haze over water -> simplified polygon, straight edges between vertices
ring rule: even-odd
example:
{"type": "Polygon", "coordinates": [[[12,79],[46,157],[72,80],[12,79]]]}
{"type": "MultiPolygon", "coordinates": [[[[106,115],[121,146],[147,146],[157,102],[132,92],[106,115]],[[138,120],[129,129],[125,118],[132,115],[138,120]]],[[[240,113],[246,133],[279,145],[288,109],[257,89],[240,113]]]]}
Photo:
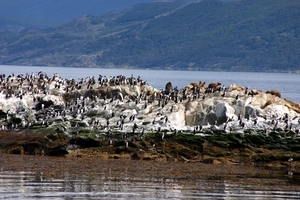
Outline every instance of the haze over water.
{"type": "Polygon", "coordinates": [[[52,76],[53,74],[57,73],[62,77],[67,79],[72,78],[76,80],[80,78],[85,78],[89,76],[93,76],[97,79],[100,74],[107,77],[112,76],[123,75],[127,77],[134,75],[135,77],[139,76],[144,80],[148,82],[148,84],[158,89],[164,89],[167,82],[171,81],[173,86],[180,88],[184,87],[192,82],[206,81],[206,83],[215,82],[220,82],[227,87],[231,84],[236,84],[241,86],[264,91],[272,89],[280,91],[282,98],[286,98],[300,103],[300,75],[295,73],[266,73],[244,72],[226,72],[204,71],[185,71],[163,70],[149,70],[127,69],[117,69],[95,68],[76,68],[64,67],[20,66],[10,66],[0,65],[0,73],[10,74],[12,73],[16,74],[36,73],[40,71],[46,72],[47,74],[52,76]]]}

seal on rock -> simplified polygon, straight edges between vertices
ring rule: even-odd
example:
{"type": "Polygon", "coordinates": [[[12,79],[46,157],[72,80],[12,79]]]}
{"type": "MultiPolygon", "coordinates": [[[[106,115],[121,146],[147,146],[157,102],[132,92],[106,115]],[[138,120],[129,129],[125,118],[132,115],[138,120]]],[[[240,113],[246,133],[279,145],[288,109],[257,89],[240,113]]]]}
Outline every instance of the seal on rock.
{"type": "Polygon", "coordinates": [[[244,90],[244,87],[240,86],[234,86],[233,85],[232,90],[240,91],[244,90]]]}
{"type": "Polygon", "coordinates": [[[268,100],[262,108],[263,109],[269,105],[270,105],[274,103],[272,100],[268,100]]]}
{"type": "Polygon", "coordinates": [[[194,87],[199,87],[199,85],[195,82],[191,82],[190,85],[192,85],[194,87]]]}
{"type": "Polygon", "coordinates": [[[300,109],[300,104],[285,98],[283,99],[292,106],[297,108],[300,109]]]}
{"type": "Polygon", "coordinates": [[[210,83],[208,86],[208,88],[215,89],[220,85],[221,85],[221,82],[213,82],[215,83],[210,83]]]}
{"type": "Polygon", "coordinates": [[[201,88],[203,88],[201,87],[206,88],[206,82],[199,81],[199,87],[201,88]]]}
{"type": "Polygon", "coordinates": [[[276,96],[280,98],[281,98],[281,93],[279,91],[275,90],[267,90],[266,93],[269,94],[276,96]]]}
{"type": "Polygon", "coordinates": [[[168,82],[165,87],[165,92],[167,95],[171,93],[172,93],[173,89],[172,83],[170,82],[168,82]]]}

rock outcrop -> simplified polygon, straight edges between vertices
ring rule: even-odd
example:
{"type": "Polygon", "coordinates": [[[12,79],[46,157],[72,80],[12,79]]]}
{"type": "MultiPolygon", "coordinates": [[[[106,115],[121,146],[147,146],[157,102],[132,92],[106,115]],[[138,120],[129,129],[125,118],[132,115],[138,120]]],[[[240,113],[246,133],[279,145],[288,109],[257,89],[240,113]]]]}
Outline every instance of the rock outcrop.
{"type": "Polygon", "coordinates": [[[278,91],[272,90],[265,92],[253,89],[252,90],[233,84],[227,87],[223,86],[219,83],[211,83],[203,92],[203,86],[200,80],[201,86],[194,82],[182,89],[172,88],[172,83],[166,83],[166,91],[160,91],[150,86],[140,78],[119,76],[108,78],[100,75],[97,80],[93,77],[88,77],[79,81],[63,79],[57,74],[51,77],[41,71],[37,74],[1,76],[1,83],[0,106],[2,117],[0,122],[2,130],[29,129],[33,126],[43,125],[47,128],[60,124],[65,127],[65,134],[71,134],[75,131],[73,125],[82,124],[85,128],[96,129],[100,131],[125,132],[132,131],[133,125],[137,125],[136,131],[150,132],[165,129],[169,132],[176,130],[186,131],[191,130],[196,126],[208,127],[214,125],[219,128],[223,128],[225,132],[231,131],[244,130],[235,124],[244,124],[244,128],[258,129],[257,124],[267,130],[273,130],[275,124],[283,129],[287,126],[294,131],[298,130],[299,104],[286,99],[281,99],[278,91]]]}
{"type": "MultiPolygon", "coordinates": [[[[264,92],[259,90],[246,88],[233,84],[226,87],[219,83],[211,83],[206,89],[205,82],[194,82],[181,89],[173,88],[170,82],[166,84],[165,90],[160,91],[152,87],[139,77],[131,77],[127,78],[123,76],[107,77],[100,75],[97,79],[93,77],[88,77],[78,80],[61,78],[58,74],[50,76],[40,71],[38,74],[14,75],[0,75],[1,90],[0,97],[0,127],[2,131],[43,133],[45,135],[62,135],[68,138],[92,138],[99,141],[111,141],[115,139],[119,139],[124,141],[143,140],[148,134],[155,133],[166,135],[175,135],[179,133],[206,136],[214,133],[223,134],[237,133],[265,135],[288,132],[289,137],[299,138],[300,107],[298,103],[286,99],[282,99],[279,92],[275,90],[264,92]]],[[[84,141],[78,141],[81,145],[84,141]]]]}

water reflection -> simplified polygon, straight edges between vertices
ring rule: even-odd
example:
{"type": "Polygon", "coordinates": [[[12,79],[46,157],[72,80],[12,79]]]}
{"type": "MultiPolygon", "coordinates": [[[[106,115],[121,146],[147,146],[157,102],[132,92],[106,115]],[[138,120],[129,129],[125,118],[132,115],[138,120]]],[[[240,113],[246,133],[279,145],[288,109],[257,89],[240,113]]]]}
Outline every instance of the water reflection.
{"type": "Polygon", "coordinates": [[[45,178],[44,173],[5,171],[1,171],[0,178],[0,198],[3,199],[97,199],[101,198],[110,199],[147,199],[151,198],[168,199],[191,199],[195,198],[222,199],[264,199],[269,198],[276,199],[291,198],[300,198],[300,192],[279,190],[278,188],[268,187],[270,180],[261,179],[259,185],[245,185],[239,180],[234,180],[238,182],[232,182],[233,180],[204,179],[198,180],[182,180],[155,178],[144,179],[127,177],[123,179],[116,177],[106,177],[102,175],[92,177],[88,176],[72,176],[67,173],[62,179],[50,178],[45,178]]]}
{"type": "Polygon", "coordinates": [[[292,178],[289,174],[272,173],[249,168],[247,172],[236,170],[240,168],[232,166],[227,169],[225,166],[196,164],[174,163],[165,163],[159,164],[150,162],[130,161],[107,161],[91,159],[87,160],[73,159],[71,163],[69,159],[61,158],[46,158],[30,156],[19,156],[13,155],[7,156],[3,159],[0,154],[1,171],[0,169],[0,199],[194,199],[196,198],[207,199],[300,199],[299,184],[299,175],[293,173],[292,178]],[[62,165],[61,162],[65,163],[64,168],[54,168],[52,167],[62,165]],[[93,167],[90,162],[96,163],[93,167]]]}
{"type": "Polygon", "coordinates": [[[105,177],[101,175],[97,177],[83,176],[71,176],[66,173],[63,179],[45,178],[43,173],[21,172],[5,171],[1,171],[0,178],[0,198],[3,199],[61,199],[69,198],[76,199],[92,199],[103,198],[116,199],[121,198],[140,199],[142,198],[149,199],[149,197],[170,198],[183,197],[182,190],[183,188],[171,179],[162,180],[156,179],[147,179],[149,180],[127,177],[121,180],[116,177],[105,177]]]}

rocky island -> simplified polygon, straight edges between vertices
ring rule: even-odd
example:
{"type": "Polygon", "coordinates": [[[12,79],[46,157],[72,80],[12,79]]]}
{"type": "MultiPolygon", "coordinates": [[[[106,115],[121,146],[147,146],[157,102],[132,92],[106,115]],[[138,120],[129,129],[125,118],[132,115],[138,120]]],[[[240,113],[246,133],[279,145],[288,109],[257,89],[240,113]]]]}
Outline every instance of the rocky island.
{"type": "Polygon", "coordinates": [[[280,92],[275,90],[262,91],[233,84],[226,86],[219,82],[207,83],[200,81],[189,83],[183,88],[173,87],[171,82],[167,82],[164,90],[159,90],[151,86],[139,77],[118,75],[111,77],[100,75],[75,80],[62,78],[59,74],[49,75],[43,72],[27,74],[0,74],[0,152],[8,154],[28,154],[33,155],[79,157],[85,156],[99,158],[167,161],[196,162],[219,164],[243,164],[260,165],[274,167],[291,167],[297,170],[300,166],[300,132],[300,105],[296,102],[281,98],[280,92]]]}

